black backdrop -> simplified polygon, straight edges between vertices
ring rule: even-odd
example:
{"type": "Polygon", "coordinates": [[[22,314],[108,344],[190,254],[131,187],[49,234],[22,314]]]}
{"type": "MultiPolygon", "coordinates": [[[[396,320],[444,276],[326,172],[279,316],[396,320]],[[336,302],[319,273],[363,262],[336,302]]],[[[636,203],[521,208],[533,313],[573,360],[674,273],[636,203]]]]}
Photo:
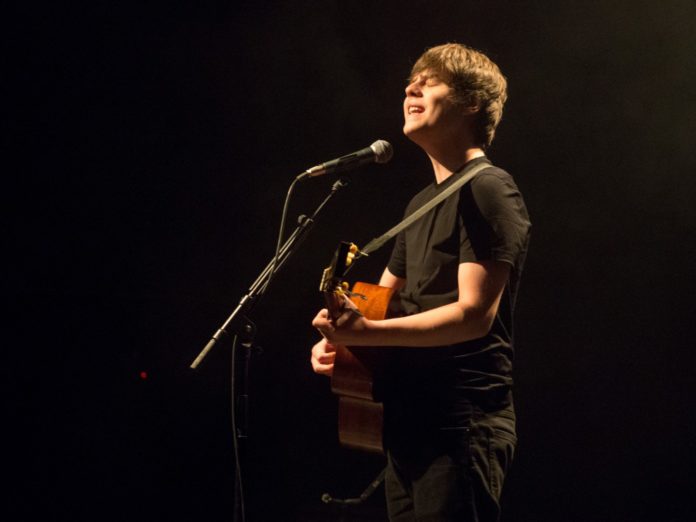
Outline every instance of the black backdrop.
{"type": "MultiPolygon", "coordinates": [[[[535,227],[518,312],[517,400],[520,445],[504,495],[504,521],[684,521],[694,519],[694,352],[691,331],[694,315],[695,195],[696,6],[689,0],[660,2],[330,2],[91,3],[87,6],[41,8],[35,3],[8,10],[3,30],[10,43],[5,150],[8,154],[8,235],[15,254],[7,258],[13,315],[7,315],[8,353],[21,356],[6,365],[8,408],[18,440],[7,448],[13,520],[232,520],[233,465],[230,420],[230,342],[219,343],[195,373],[188,366],[272,255],[284,196],[291,179],[310,166],[385,139],[395,146],[392,162],[357,170],[349,187],[335,198],[302,248],[252,313],[263,354],[252,362],[250,437],[244,454],[248,520],[337,520],[338,514],[318,500],[324,491],[340,496],[357,495],[381,468],[382,460],[338,448],[335,431],[335,404],[326,379],[311,374],[308,349],[316,339],[309,322],[320,305],[317,280],[339,239],[363,244],[397,222],[409,197],[431,179],[427,158],[401,135],[401,100],[410,65],[426,47],[448,41],[467,43],[490,54],[510,80],[510,99],[490,157],[514,175],[526,198],[535,227]]],[[[298,187],[289,219],[313,210],[334,181],[326,177],[298,187]]],[[[380,275],[389,246],[352,271],[353,278],[371,280],[380,275]]],[[[380,490],[353,518],[384,520],[380,490]]]]}

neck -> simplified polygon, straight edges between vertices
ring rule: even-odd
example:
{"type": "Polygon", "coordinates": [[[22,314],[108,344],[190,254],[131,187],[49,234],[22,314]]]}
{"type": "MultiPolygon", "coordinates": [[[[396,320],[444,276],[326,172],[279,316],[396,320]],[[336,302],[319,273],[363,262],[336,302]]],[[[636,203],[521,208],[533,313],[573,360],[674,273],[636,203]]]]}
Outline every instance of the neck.
{"type": "Polygon", "coordinates": [[[448,154],[444,152],[435,153],[427,152],[431,161],[436,181],[439,185],[453,174],[462,168],[465,164],[474,159],[485,155],[484,151],[479,147],[471,147],[453,150],[448,154]]]}
{"type": "Polygon", "coordinates": [[[425,129],[407,133],[408,137],[422,149],[430,158],[437,183],[440,184],[474,158],[486,155],[483,150],[473,138],[472,122],[468,119],[460,121],[458,126],[451,129],[435,129],[431,130],[425,129]]]}

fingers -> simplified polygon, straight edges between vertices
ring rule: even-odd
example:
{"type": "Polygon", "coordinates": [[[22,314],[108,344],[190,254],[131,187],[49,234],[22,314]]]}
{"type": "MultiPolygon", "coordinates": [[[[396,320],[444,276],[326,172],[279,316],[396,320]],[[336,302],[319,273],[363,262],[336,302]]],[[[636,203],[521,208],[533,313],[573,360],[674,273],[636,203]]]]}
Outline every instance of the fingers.
{"type": "Polygon", "coordinates": [[[328,310],[322,309],[315,317],[312,322],[312,324],[321,334],[324,338],[328,340],[332,340],[335,332],[335,327],[332,323],[329,317],[328,310]]]}
{"type": "Polygon", "coordinates": [[[313,320],[312,324],[315,328],[319,328],[323,327],[330,326],[330,320],[329,315],[327,309],[321,309],[317,314],[313,320]]]}
{"type": "Polygon", "coordinates": [[[315,344],[311,353],[311,361],[312,367],[315,372],[316,373],[329,376],[332,375],[336,355],[335,351],[336,347],[323,339],[315,344]]]}
{"type": "Polygon", "coordinates": [[[332,376],[333,372],[334,364],[321,364],[313,360],[312,363],[313,371],[319,375],[332,376]]]}

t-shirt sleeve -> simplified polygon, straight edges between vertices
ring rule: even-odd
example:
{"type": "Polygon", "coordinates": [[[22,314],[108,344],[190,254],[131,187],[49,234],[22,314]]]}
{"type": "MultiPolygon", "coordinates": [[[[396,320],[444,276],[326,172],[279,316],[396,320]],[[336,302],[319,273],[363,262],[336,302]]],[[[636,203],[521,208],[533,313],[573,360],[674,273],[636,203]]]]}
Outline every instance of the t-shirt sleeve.
{"type": "Polygon", "coordinates": [[[467,215],[464,219],[466,225],[463,229],[460,246],[460,262],[488,259],[503,261],[516,268],[518,263],[525,255],[531,227],[526,207],[519,191],[511,177],[503,171],[495,170],[491,173],[481,172],[470,184],[469,189],[462,192],[461,198],[465,201],[462,212],[467,215]],[[475,259],[471,259],[473,251],[475,259]]]}
{"type": "Polygon", "coordinates": [[[405,233],[403,230],[397,235],[390,259],[387,266],[388,270],[397,277],[404,279],[406,278],[406,254],[405,233]]]}

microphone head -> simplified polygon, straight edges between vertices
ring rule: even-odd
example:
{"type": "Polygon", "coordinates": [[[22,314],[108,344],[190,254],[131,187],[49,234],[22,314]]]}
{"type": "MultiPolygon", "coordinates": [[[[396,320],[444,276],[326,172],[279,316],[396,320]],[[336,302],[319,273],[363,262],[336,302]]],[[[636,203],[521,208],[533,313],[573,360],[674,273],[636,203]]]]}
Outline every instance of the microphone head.
{"type": "Polygon", "coordinates": [[[388,142],[384,140],[376,140],[370,147],[375,154],[374,162],[382,164],[388,162],[392,158],[393,154],[393,150],[392,145],[388,142]]]}

